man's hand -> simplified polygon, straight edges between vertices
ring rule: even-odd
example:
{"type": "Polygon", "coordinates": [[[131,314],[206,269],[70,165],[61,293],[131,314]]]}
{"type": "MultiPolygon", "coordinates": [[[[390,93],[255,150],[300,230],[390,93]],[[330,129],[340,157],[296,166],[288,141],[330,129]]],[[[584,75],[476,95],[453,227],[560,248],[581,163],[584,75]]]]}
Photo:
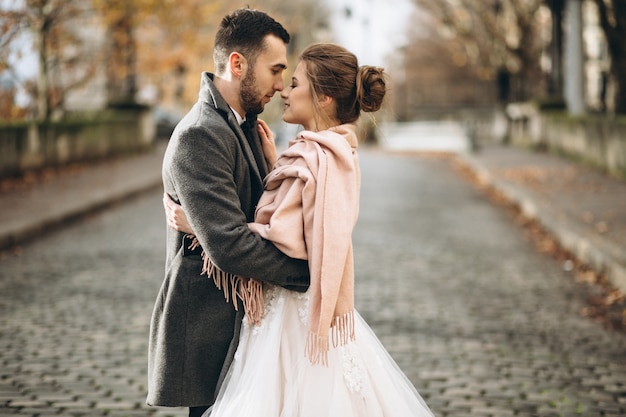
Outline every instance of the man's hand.
{"type": "Polygon", "coordinates": [[[178,231],[191,234],[195,234],[188,223],[187,218],[182,206],[173,201],[167,193],[164,193],[163,198],[163,203],[165,211],[168,226],[169,226],[178,231]]]}

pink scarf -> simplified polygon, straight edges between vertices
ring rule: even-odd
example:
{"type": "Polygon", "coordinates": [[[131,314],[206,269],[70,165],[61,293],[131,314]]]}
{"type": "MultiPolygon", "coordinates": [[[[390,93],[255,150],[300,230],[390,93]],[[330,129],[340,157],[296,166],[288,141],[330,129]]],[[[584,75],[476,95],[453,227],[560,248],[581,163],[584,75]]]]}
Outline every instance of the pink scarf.
{"type": "MultiPolygon", "coordinates": [[[[283,252],[290,257],[308,260],[311,277],[309,292],[309,336],[306,343],[306,354],[312,362],[326,364],[330,339],[335,347],[354,339],[354,274],[352,244],[352,232],[358,217],[360,173],[356,150],[358,142],[353,124],[345,124],[320,132],[302,131],[289,145],[288,149],[281,154],[273,169],[265,179],[265,190],[257,206],[254,223],[249,224],[250,229],[271,241],[283,252]]],[[[205,254],[205,267],[203,271],[214,279],[219,288],[223,288],[227,301],[233,293],[233,302],[237,305],[235,297],[242,299],[246,314],[252,322],[259,322],[263,315],[262,285],[256,280],[233,276],[217,270],[205,254]]]]}

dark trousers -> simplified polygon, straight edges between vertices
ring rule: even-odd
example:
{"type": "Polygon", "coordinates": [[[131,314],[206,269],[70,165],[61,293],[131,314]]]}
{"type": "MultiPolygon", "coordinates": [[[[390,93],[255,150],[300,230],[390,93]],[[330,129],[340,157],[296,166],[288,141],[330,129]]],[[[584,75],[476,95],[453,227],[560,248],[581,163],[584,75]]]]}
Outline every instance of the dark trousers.
{"type": "Polygon", "coordinates": [[[208,406],[201,406],[197,407],[190,407],[189,410],[189,417],[201,417],[204,412],[210,407],[208,406]]]}

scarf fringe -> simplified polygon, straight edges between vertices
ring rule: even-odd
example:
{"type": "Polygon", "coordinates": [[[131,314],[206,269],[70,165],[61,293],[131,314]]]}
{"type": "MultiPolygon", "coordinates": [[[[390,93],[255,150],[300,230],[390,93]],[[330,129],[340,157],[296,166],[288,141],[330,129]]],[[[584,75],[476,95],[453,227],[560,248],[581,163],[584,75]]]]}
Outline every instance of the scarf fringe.
{"type": "MultiPolygon", "coordinates": [[[[330,339],[334,348],[345,345],[351,341],[355,341],[354,311],[350,311],[334,318],[330,330],[330,339]]],[[[313,365],[321,363],[324,366],[328,366],[329,336],[321,336],[317,333],[313,331],[309,331],[305,347],[305,354],[313,365]]]]}
{"type": "Polygon", "coordinates": [[[260,324],[261,321],[264,315],[264,302],[263,287],[260,281],[250,278],[238,277],[240,278],[239,282],[237,295],[242,301],[247,319],[253,324],[260,324]]]}
{"type": "MultiPolygon", "coordinates": [[[[201,274],[205,274],[214,281],[216,287],[224,292],[226,302],[232,302],[236,311],[238,308],[237,299],[241,300],[244,310],[249,321],[254,324],[259,324],[264,316],[264,298],[262,285],[260,281],[250,278],[246,278],[222,271],[216,267],[204,250],[202,252],[203,266],[201,274]]],[[[354,311],[352,310],[332,319],[330,330],[330,339],[334,348],[345,345],[355,339],[354,311]]],[[[321,364],[328,367],[329,337],[320,335],[313,331],[309,331],[305,347],[305,354],[312,364],[321,364]]],[[[197,236],[189,235],[192,239],[189,249],[194,250],[200,246],[197,236]]]]}
{"type": "MultiPolygon", "coordinates": [[[[202,250],[203,267],[200,275],[205,274],[214,281],[216,287],[224,292],[226,302],[232,302],[236,311],[238,311],[239,304],[237,299],[241,300],[245,312],[248,320],[254,324],[259,324],[264,316],[264,300],[262,284],[260,281],[250,278],[243,277],[222,271],[216,267],[204,250],[202,250]]],[[[193,235],[188,236],[193,239],[188,249],[193,250],[200,247],[197,237],[193,235]]]]}

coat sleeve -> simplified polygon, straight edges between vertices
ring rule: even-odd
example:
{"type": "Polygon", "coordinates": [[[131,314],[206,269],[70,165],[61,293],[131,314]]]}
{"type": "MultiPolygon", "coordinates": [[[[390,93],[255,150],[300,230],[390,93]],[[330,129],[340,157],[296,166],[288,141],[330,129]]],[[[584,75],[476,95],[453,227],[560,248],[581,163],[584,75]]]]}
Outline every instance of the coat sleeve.
{"type": "Polygon", "coordinates": [[[250,182],[248,165],[243,167],[238,158],[242,158],[235,142],[223,139],[231,139],[233,134],[226,127],[209,130],[205,128],[195,126],[180,133],[180,143],[170,161],[171,177],[178,194],[178,199],[185,210],[190,223],[200,243],[213,262],[220,270],[237,275],[254,278],[292,289],[305,291],[309,284],[309,275],[307,262],[283,255],[273,244],[248,229],[246,216],[241,207],[237,184],[234,178],[243,178],[250,182]]]}

